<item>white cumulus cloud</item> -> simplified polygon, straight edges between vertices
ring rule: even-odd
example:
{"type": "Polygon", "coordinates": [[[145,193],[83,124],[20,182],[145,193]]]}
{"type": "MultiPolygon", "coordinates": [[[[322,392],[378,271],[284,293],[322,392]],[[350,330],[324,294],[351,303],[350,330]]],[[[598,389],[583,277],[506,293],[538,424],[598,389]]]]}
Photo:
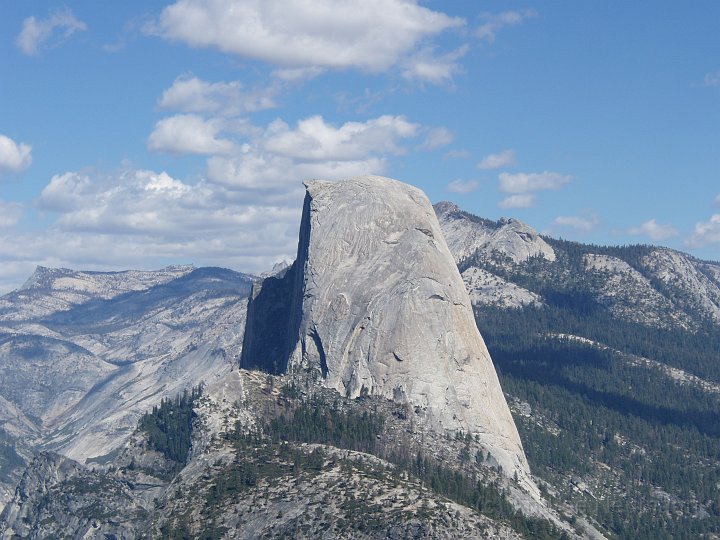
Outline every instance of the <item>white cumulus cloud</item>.
{"type": "Polygon", "coordinates": [[[518,174],[503,173],[499,174],[500,188],[503,192],[519,194],[543,190],[556,190],[560,188],[571,181],[572,177],[553,172],[546,171],[541,173],[516,173],[518,174]]]}
{"type": "Polygon", "coordinates": [[[61,10],[54,11],[45,19],[38,19],[33,16],[26,18],[23,22],[21,31],[16,40],[16,44],[23,53],[27,55],[34,55],[38,53],[41,47],[54,37],[59,37],[59,39],[66,39],[76,32],[86,30],[87,27],[85,23],[75,18],[71,10],[66,8],[61,10]]]}
{"type": "Polygon", "coordinates": [[[714,214],[708,221],[696,223],[693,232],[685,241],[685,245],[690,248],[698,248],[713,244],[720,244],[720,214],[714,214]]]}
{"type": "Polygon", "coordinates": [[[252,198],[206,181],[191,184],[172,177],[164,172],[127,168],[113,173],[83,172],[68,172],[54,176],[42,192],[37,202],[38,210],[57,213],[57,218],[53,226],[41,235],[0,239],[0,246],[13,246],[15,259],[26,258],[77,268],[90,268],[98,265],[103,269],[132,266],[143,268],[159,266],[166,262],[191,261],[204,265],[217,265],[248,271],[265,270],[280,258],[294,257],[302,198],[302,187],[299,179],[295,179],[296,191],[294,200],[275,201],[270,198],[252,198]]]}
{"type": "Polygon", "coordinates": [[[507,11],[496,14],[483,14],[481,17],[484,21],[482,25],[477,28],[475,34],[478,39],[492,43],[495,41],[497,33],[503,28],[507,26],[517,26],[527,19],[538,15],[533,9],[525,9],[517,11],[507,11]]]}
{"type": "Polygon", "coordinates": [[[226,154],[233,150],[234,146],[232,141],[218,137],[218,133],[222,130],[222,122],[216,118],[208,120],[193,114],[179,114],[161,120],[157,122],[153,131],[149,136],[147,145],[150,150],[184,154],[226,154]]]}
{"type": "Polygon", "coordinates": [[[526,208],[531,207],[534,203],[535,198],[533,194],[529,193],[525,193],[521,194],[518,194],[507,197],[500,202],[499,206],[503,208],[526,208]]]}
{"type": "MultiPolygon", "coordinates": [[[[29,274],[34,264],[90,269],[149,268],[180,262],[222,266],[245,271],[265,271],[277,261],[294,257],[304,191],[301,180],[316,178],[335,180],[361,174],[384,174],[392,157],[419,149],[418,139],[434,135],[440,140],[448,136],[399,116],[385,115],[359,122],[331,123],[320,116],[311,116],[290,124],[279,118],[262,127],[251,124],[247,118],[232,115],[228,106],[242,89],[230,83],[213,84],[198,80],[187,86],[178,85],[158,101],[160,106],[184,112],[159,121],[148,138],[149,149],[209,155],[204,178],[190,183],[166,173],[125,167],[109,174],[91,169],[54,174],[36,201],[37,210],[55,222],[40,234],[0,235],[0,267],[0,284],[23,272],[29,274]]],[[[192,78],[179,78],[182,83],[192,78]]]]}
{"type": "Polygon", "coordinates": [[[597,216],[593,214],[581,216],[559,216],[555,218],[553,222],[558,226],[570,228],[583,233],[589,232],[595,228],[599,222],[597,216]]]}
{"type": "Polygon", "coordinates": [[[299,121],[294,129],[280,119],[269,124],[262,142],[262,148],[272,153],[297,159],[307,160],[332,160],[349,161],[363,158],[374,153],[401,154],[406,151],[399,141],[417,136],[420,131],[421,125],[410,122],[403,116],[384,115],[364,122],[348,122],[338,127],[326,122],[321,116],[316,115],[299,121]]]}
{"type": "Polygon", "coordinates": [[[0,174],[3,172],[19,172],[29,167],[32,162],[32,157],[31,153],[32,149],[30,145],[23,143],[17,143],[12,139],[4,135],[0,134],[0,174]]]}
{"type": "Polygon", "coordinates": [[[666,240],[673,237],[678,236],[679,233],[677,229],[667,224],[661,224],[656,221],[656,219],[651,219],[636,227],[632,227],[627,230],[627,234],[635,236],[644,236],[649,238],[654,241],[659,241],[666,240]]]}
{"type": "Polygon", "coordinates": [[[207,162],[207,178],[212,182],[243,193],[247,197],[265,200],[269,198],[295,201],[298,205],[302,197],[299,181],[311,178],[334,180],[346,177],[367,174],[383,174],[387,167],[388,158],[393,155],[401,155],[407,152],[406,143],[425,133],[427,129],[400,116],[385,115],[362,122],[347,122],[338,126],[325,121],[324,117],[316,115],[300,120],[293,127],[280,119],[275,120],[263,129],[248,130],[247,142],[236,144],[236,150],[229,154],[212,156],[207,162]]]}
{"type": "Polygon", "coordinates": [[[42,191],[39,199],[38,199],[40,207],[45,210],[60,212],[70,211],[81,208],[84,201],[87,200],[87,193],[92,189],[91,178],[86,174],[75,172],[67,172],[60,174],[54,175],[42,191]]]}
{"type": "Polygon", "coordinates": [[[158,173],[146,170],[125,169],[114,174],[106,174],[70,172],[54,176],[41,193],[37,203],[40,210],[50,210],[61,213],[56,225],[64,231],[89,231],[106,234],[163,234],[170,238],[183,238],[212,231],[216,232],[220,227],[236,225],[243,221],[242,212],[233,213],[227,205],[228,201],[220,191],[212,189],[205,183],[190,185],[172,177],[165,172],[158,173]]]}
{"type": "Polygon", "coordinates": [[[490,154],[484,157],[477,165],[479,169],[496,169],[515,165],[516,159],[516,154],[515,150],[510,149],[494,154],[490,154]]]}
{"type": "Polygon", "coordinates": [[[469,193],[476,190],[479,186],[479,182],[475,180],[467,180],[467,181],[458,179],[453,181],[449,183],[447,187],[448,191],[462,194],[469,193]]]}
{"type": "Polygon", "coordinates": [[[463,69],[457,61],[466,54],[469,48],[466,44],[454,51],[441,55],[437,55],[433,48],[427,47],[422,49],[410,57],[404,62],[405,66],[401,73],[405,79],[425,81],[435,84],[442,84],[449,83],[455,74],[462,73],[463,69]]]}
{"type": "Polygon", "coordinates": [[[235,190],[249,190],[247,195],[265,199],[273,197],[285,200],[291,195],[295,195],[295,200],[299,204],[302,198],[299,180],[315,178],[330,180],[336,180],[346,177],[369,174],[380,174],[385,170],[386,164],[385,158],[370,156],[363,159],[349,160],[328,160],[307,162],[271,153],[257,151],[253,149],[246,153],[228,158],[217,156],[208,159],[207,176],[211,181],[235,190]]]}
{"type": "Polygon", "coordinates": [[[158,102],[159,108],[187,113],[207,113],[229,115],[235,115],[267,109],[275,107],[273,99],[274,90],[267,88],[246,91],[242,84],[238,81],[211,83],[194,77],[182,76],[176,79],[171,86],[164,91],[158,102]]]}
{"type": "MultiPolygon", "coordinates": [[[[360,5],[353,0],[179,0],[165,8],[147,31],[170,40],[183,42],[193,47],[213,47],[225,52],[263,61],[284,68],[342,69],[351,68],[373,73],[383,72],[406,61],[428,43],[429,39],[446,30],[463,26],[466,21],[419,5],[413,0],[367,0],[360,5]]],[[[421,66],[414,69],[414,75],[431,80],[446,80],[449,67],[441,68],[433,64],[423,75],[421,66]]]]}

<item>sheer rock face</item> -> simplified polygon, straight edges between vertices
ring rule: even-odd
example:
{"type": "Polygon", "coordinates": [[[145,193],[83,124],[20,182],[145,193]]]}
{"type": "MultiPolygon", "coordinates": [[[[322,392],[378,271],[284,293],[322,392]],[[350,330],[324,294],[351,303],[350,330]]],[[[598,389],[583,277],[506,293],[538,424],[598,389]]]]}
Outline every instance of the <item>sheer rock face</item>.
{"type": "MultiPolygon", "coordinates": [[[[485,344],[477,328],[468,295],[428,199],[420,190],[393,180],[377,177],[358,177],[339,182],[308,181],[297,259],[286,277],[289,296],[287,331],[276,330],[276,339],[287,343],[287,370],[321,369],[326,385],[351,398],[367,393],[405,402],[421,411],[431,425],[440,430],[460,430],[478,435],[506,474],[525,477],[527,464],[517,432],[485,344]]],[[[246,365],[253,351],[248,347],[246,365]]]]}

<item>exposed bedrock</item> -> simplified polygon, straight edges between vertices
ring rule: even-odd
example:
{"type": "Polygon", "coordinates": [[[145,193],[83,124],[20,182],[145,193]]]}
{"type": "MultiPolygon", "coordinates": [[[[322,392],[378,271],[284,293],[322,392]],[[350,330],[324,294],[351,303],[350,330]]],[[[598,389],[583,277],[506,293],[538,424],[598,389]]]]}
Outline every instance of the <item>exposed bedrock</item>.
{"type": "Polygon", "coordinates": [[[527,464],[519,437],[489,354],[475,322],[468,295],[430,203],[421,190],[388,178],[361,176],[337,182],[308,181],[296,262],[283,279],[269,278],[254,293],[249,305],[242,361],[243,367],[262,367],[271,371],[319,370],[326,385],[347,396],[378,395],[410,404],[437,430],[460,430],[477,435],[506,474],[526,478],[527,464]]]}

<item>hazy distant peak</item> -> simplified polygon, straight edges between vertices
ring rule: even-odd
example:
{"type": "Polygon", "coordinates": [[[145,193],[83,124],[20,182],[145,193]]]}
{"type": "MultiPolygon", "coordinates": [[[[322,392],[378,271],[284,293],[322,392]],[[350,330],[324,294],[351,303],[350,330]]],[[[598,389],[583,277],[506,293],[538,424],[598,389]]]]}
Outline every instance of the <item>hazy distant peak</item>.
{"type": "Polygon", "coordinates": [[[533,228],[515,218],[504,218],[494,221],[474,216],[463,211],[453,203],[439,202],[434,208],[449,247],[457,262],[460,263],[480,253],[487,255],[497,252],[504,254],[516,263],[521,263],[531,257],[540,256],[551,262],[556,258],[553,248],[544,241],[533,228]]]}
{"type": "Polygon", "coordinates": [[[62,275],[72,274],[73,270],[65,268],[53,268],[37,265],[32,275],[23,283],[19,290],[25,290],[49,287],[54,279],[62,275]]]}
{"type": "Polygon", "coordinates": [[[451,202],[447,201],[441,201],[434,204],[433,207],[437,216],[448,213],[457,212],[461,212],[461,209],[455,204],[451,202]]]}

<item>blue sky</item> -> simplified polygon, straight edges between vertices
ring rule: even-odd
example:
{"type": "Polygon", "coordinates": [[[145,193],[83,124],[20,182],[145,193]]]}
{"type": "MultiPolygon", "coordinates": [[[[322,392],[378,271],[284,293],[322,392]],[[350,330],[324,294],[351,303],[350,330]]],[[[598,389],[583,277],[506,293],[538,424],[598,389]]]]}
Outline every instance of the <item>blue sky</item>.
{"type": "Polygon", "coordinates": [[[680,249],[703,259],[720,260],[720,2],[553,2],[365,0],[361,2],[314,0],[195,0],[128,2],[0,1],[0,292],[19,286],[37,264],[87,269],[153,268],[176,263],[222,266],[255,273],[294,255],[304,180],[372,173],[393,177],[422,188],[433,202],[451,200],[470,212],[489,218],[517,217],[540,231],[568,239],[601,244],[654,243],[680,249]]]}

